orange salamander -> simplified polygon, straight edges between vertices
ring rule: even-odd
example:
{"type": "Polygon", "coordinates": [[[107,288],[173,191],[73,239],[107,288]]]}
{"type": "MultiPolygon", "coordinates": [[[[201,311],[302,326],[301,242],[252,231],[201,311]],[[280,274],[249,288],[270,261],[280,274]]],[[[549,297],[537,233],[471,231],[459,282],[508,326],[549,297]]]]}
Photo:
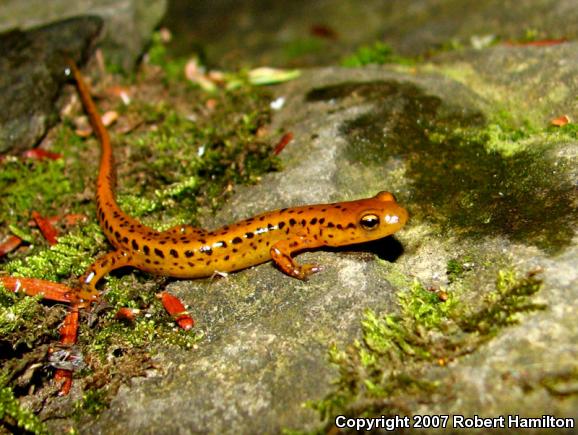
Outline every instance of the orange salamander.
{"type": "Polygon", "coordinates": [[[303,280],[321,269],[317,264],[298,264],[291,256],[300,251],[326,246],[335,247],[371,241],[393,234],[404,226],[408,218],[408,212],[399,205],[391,192],[381,192],[370,198],[338,203],[300,206],[272,211],[211,231],[184,225],[160,232],[146,226],[123,212],[115,201],[114,186],[115,173],[110,139],[87,87],[75,65],[70,64],[82,102],[101,145],[101,157],[97,183],[96,199],[98,220],[106,236],[116,250],[100,256],[81,279],[81,287],[75,297],[85,303],[96,300],[99,294],[95,286],[104,275],[120,267],[131,266],[150,273],[182,278],[197,278],[210,276],[217,272],[232,272],[265,262],[272,259],[281,270],[288,275],[303,280]]]}

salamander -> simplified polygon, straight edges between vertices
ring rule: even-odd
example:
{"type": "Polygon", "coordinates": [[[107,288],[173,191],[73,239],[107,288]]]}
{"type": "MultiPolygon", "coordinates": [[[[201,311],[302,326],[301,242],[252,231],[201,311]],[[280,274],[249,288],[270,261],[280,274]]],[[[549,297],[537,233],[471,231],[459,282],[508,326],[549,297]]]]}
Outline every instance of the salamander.
{"type": "Polygon", "coordinates": [[[85,110],[101,145],[101,154],[96,193],[96,211],[99,224],[115,250],[100,256],[81,278],[78,299],[88,303],[99,296],[95,286],[104,275],[120,267],[131,266],[150,273],[182,278],[198,278],[211,276],[216,272],[232,272],[271,260],[287,275],[303,280],[322,269],[317,264],[298,264],[292,257],[297,252],[326,246],[333,247],[355,244],[379,239],[394,233],[403,227],[408,219],[408,212],[399,205],[392,194],[384,191],[372,197],[352,201],[285,208],[264,213],[211,231],[182,224],[166,231],[158,231],[144,225],[121,210],[115,199],[115,175],[112,146],[109,135],[101,120],[88,88],[76,66],[71,64],[71,69],[85,110]]]}

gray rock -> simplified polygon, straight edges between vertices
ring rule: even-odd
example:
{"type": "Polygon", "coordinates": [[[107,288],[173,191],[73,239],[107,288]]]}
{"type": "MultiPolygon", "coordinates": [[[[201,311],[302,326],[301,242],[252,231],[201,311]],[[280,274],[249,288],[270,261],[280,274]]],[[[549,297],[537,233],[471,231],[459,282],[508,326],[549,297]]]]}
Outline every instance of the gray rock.
{"type": "Polygon", "coordinates": [[[102,21],[97,17],[84,17],[64,21],[25,32],[17,31],[9,32],[0,36],[0,50],[3,54],[0,58],[0,105],[9,109],[0,112],[0,154],[9,150],[17,151],[31,148],[43,137],[47,129],[57,121],[58,117],[57,99],[61,88],[67,79],[64,73],[65,64],[64,56],[68,56],[79,63],[87,54],[93,40],[100,31],[102,21]]]}
{"type": "Polygon", "coordinates": [[[15,29],[25,30],[69,18],[85,15],[91,15],[100,17],[104,23],[101,45],[104,49],[106,54],[106,60],[112,64],[119,65],[127,71],[132,70],[136,62],[143,52],[151,37],[152,32],[158,24],[166,9],[167,0],[85,0],[72,2],[64,0],[52,0],[48,2],[41,0],[5,0],[0,7],[0,32],[15,29]]]}
{"type": "MultiPolygon", "coordinates": [[[[206,217],[207,226],[216,226],[269,209],[305,203],[352,199],[386,189],[396,192],[414,217],[406,229],[393,237],[367,248],[374,253],[361,253],[352,248],[336,252],[315,252],[299,255],[299,261],[321,262],[326,268],[305,283],[286,277],[269,263],[219,279],[175,282],[168,288],[186,301],[207,338],[194,352],[162,348],[155,358],[160,370],[121,389],[108,410],[81,429],[87,433],[149,430],[158,433],[278,433],[284,428],[315,429],[319,418],[301,403],[322,398],[333,389],[330,382],[337,374],[324,357],[331,343],[342,347],[359,337],[361,315],[365,308],[394,313],[398,309],[390,274],[401,273],[429,285],[448,284],[444,279],[448,259],[473,252],[480,264],[492,264],[507,258],[522,271],[541,266],[545,284],[536,299],[547,304],[548,310],[522,317],[519,326],[503,330],[498,338],[445,368],[431,368],[426,376],[440,382],[446,395],[436,395],[429,405],[412,404],[414,413],[499,414],[510,412],[529,416],[543,412],[568,417],[577,407],[575,392],[564,400],[539,385],[548,376],[562,378],[559,388],[572,392],[572,381],[564,382],[564,374],[573,373],[577,354],[578,268],[574,234],[577,215],[572,203],[571,173],[575,173],[577,141],[551,142],[546,135],[535,144],[538,156],[484,151],[484,141],[453,143],[451,133],[459,128],[482,127],[495,109],[492,98],[482,98],[465,85],[433,73],[405,74],[386,68],[343,69],[331,68],[306,71],[300,79],[277,88],[276,93],[286,103],[273,122],[296,135],[283,153],[284,171],[266,176],[259,185],[240,189],[216,219],[206,217]],[[554,178],[537,171],[542,163],[547,170],[562,168],[554,178]],[[465,193],[476,199],[473,214],[468,208],[465,193]],[[447,144],[430,134],[448,132],[447,144]],[[539,215],[526,206],[529,201],[541,208],[539,215]],[[491,181],[494,168],[500,168],[497,184],[491,181]],[[526,379],[535,393],[528,398],[526,379]],[[396,263],[379,262],[379,255],[396,263]]],[[[480,274],[480,281],[463,301],[473,300],[488,289],[487,275],[480,274]]]]}
{"type": "Polygon", "coordinates": [[[578,35],[578,13],[575,0],[521,0],[516,2],[495,0],[417,0],[409,2],[404,0],[366,0],[361,4],[355,0],[310,1],[296,0],[288,3],[265,0],[198,0],[194,2],[179,0],[171,2],[165,23],[175,32],[175,49],[183,54],[193,46],[200,46],[207,55],[210,62],[229,67],[233,65],[317,66],[337,63],[361,46],[371,44],[379,40],[391,45],[396,52],[406,55],[425,55],[454,46],[470,47],[487,38],[498,40],[520,40],[531,34],[538,38],[560,38],[575,39],[578,35]]]}

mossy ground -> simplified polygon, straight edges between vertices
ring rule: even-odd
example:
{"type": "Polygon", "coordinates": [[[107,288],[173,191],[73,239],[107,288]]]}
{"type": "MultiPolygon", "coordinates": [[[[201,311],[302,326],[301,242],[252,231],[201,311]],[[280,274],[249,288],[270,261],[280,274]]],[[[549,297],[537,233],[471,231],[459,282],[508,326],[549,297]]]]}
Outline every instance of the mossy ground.
{"type": "MultiPolygon", "coordinates": [[[[322,400],[309,402],[308,406],[318,411],[321,418],[326,424],[319,432],[323,433],[332,427],[337,415],[352,417],[366,417],[388,415],[409,415],[418,404],[428,403],[434,394],[452,390],[450,384],[438,382],[430,373],[433,367],[442,367],[477,349],[501,331],[504,327],[518,322],[518,314],[546,308],[531,302],[531,296],[540,290],[541,280],[532,272],[522,276],[511,269],[502,269],[495,267],[469,269],[460,267],[459,283],[436,289],[426,288],[417,281],[407,281],[398,294],[399,310],[395,313],[376,313],[369,309],[362,320],[362,338],[344,349],[333,346],[329,353],[329,360],[340,370],[334,391],[322,400]],[[462,299],[480,279],[480,275],[488,279],[495,278],[493,289],[484,295],[480,295],[477,301],[473,304],[462,299]]],[[[469,264],[467,259],[454,259],[448,264],[447,273],[456,278],[456,264],[469,264]]]]}
{"type": "MultiPolygon", "coordinates": [[[[391,271],[386,278],[399,290],[399,312],[378,314],[368,310],[362,321],[362,338],[344,349],[333,347],[328,358],[340,370],[334,391],[323,400],[308,403],[326,423],[321,432],[328,430],[338,414],[353,417],[391,415],[411,415],[412,410],[451,389],[451,384],[437,382],[431,371],[476,350],[506,327],[519,321],[517,314],[547,308],[532,302],[532,297],[541,287],[540,275],[533,272],[515,272],[511,261],[499,254],[475,247],[475,241],[490,237],[504,237],[512,241],[534,246],[549,254],[556,254],[570,245],[578,217],[569,161],[548,159],[549,152],[576,140],[576,124],[560,128],[515,124],[507,113],[497,112],[489,121],[481,113],[451,107],[411,83],[391,82],[345,83],[313,90],[308,95],[309,102],[358,98],[374,103],[374,108],[341,126],[341,133],[348,139],[347,158],[378,170],[385,160],[395,158],[404,162],[403,176],[409,186],[397,192],[399,201],[410,206],[413,225],[427,225],[429,236],[460,241],[462,255],[447,262],[447,288],[427,288],[418,281],[410,281],[399,266],[387,265],[391,271]]],[[[542,386],[548,389],[549,381],[543,380],[542,386]]],[[[565,379],[574,375],[567,372],[565,379]]]]}
{"type": "MultiPolygon", "coordinates": [[[[269,119],[269,98],[266,92],[239,82],[234,90],[218,90],[209,95],[184,80],[183,60],[169,61],[157,41],[152,50],[153,58],[135,77],[104,76],[93,88],[100,111],[115,110],[120,114],[119,122],[110,128],[118,167],[118,200],[124,210],[154,228],[163,229],[179,224],[196,224],[199,210],[215,210],[224,202],[236,184],[257,182],[261,174],[277,169],[278,165],[272,154],[273,139],[264,137],[269,119]],[[106,91],[120,85],[130,92],[132,102],[127,106],[106,91]]],[[[178,330],[155,296],[165,282],[134,270],[108,276],[101,285],[107,290],[103,300],[87,317],[83,314],[77,349],[79,371],[75,373],[75,396],[82,395],[74,408],[45,410],[44,400],[55,395],[56,389],[50,385],[53,369],[46,364],[48,345],[58,341],[58,327],[66,312],[64,307],[0,290],[0,360],[3,366],[0,400],[0,427],[9,431],[18,427],[38,434],[45,430],[38,418],[18,406],[18,399],[25,400],[30,408],[44,419],[55,413],[72,415],[80,420],[103,409],[121,384],[153,367],[150,359],[156,345],[194,347],[201,337],[197,333],[178,330]],[[129,323],[114,319],[119,307],[139,308],[144,315],[129,323]]],[[[0,234],[18,233],[27,243],[1,260],[0,269],[8,275],[41,278],[75,285],[75,281],[96,257],[110,249],[95,219],[93,198],[99,148],[95,138],[81,139],[75,132],[75,118],[82,114],[77,103],[73,117],[68,117],[47,136],[44,146],[64,156],[59,160],[31,161],[9,156],[0,163],[0,191],[3,199],[0,214],[0,234]],[[49,247],[37,229],[28,226],[32,209],[46,216],[82,213],[88,220],[61,230],[57,245],[49,247]]]]}
{"type": "Polygon", "coordinates": [[[569,163],[563,159],[555,161],[548,158],[548,151],[576,138],[576,125],[568,125],[562,128],[511,125],[508,114],[497,114],[489,121],[481,113],[443,104],[440,98],[428,94],[414,84],[389,81],[364,83],[344,83],[313,90],[308,95],[308,101],[325,101],[330,99],[361,98],[375,103],[375,109],[341,125],[341,131],[349,143],[346,157],[379,171],[381,162],[389,157],[400,158],[405,164],[404,175],[413,186],[399,193],[400,203],[409,204],[412,221],[427,222],[440,234],[448,232],[460,237],[471,238],[502,235],[514,241],[531,244],[550,253],[558,252],[570,244],[578,216],[573,199],[575,192],[569,173],[569,163]]]}

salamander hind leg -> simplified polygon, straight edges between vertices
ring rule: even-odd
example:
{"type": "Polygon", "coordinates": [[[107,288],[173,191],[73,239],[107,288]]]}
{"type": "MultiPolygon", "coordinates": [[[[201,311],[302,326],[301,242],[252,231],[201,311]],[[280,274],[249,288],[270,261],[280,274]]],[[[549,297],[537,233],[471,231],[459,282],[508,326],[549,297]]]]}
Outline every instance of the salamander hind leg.
{"type": "Polygon", "coordinates": [[[113,270],[123,267],[132,265],[132,256],[128,253],[122,250],[117,250],[105,254],[101,256],[91,265],[80,279],[80,288],[78,292],[79,299],[90,302],[97,300],[101,293],[95,287],[102,277],[113,270]]]}
{"type": "Polygon", "coordinates": [[[270,252],[272,259],[281,270],[288,275],[305,281],[309,276],[322,270],[322,266],[315,264],[298,264],[291,256],[293,253],[307,249],[318,247],[320,245],[318,241],[312,240],[304,236],[296,236],[289,239],[280,241],[276,243],[271,247],[270,252]]]}

